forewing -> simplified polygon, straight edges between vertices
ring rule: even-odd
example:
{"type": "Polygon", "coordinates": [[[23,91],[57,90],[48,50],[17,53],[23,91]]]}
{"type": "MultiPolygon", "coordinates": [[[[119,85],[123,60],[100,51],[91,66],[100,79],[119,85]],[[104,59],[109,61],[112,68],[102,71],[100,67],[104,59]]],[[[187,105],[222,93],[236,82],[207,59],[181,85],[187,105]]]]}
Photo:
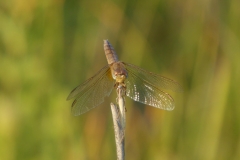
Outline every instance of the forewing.
{"type": "Polygon", "coordinates": [[[73,103],[72,106],[72,113],[76,116],[82,114],[99,105],[103,102],[105,97],[110,95],[111,92],[114,86],[114,82],[111,76],[111,72],[109,66],[107,65],[99,71],[99,72],[89,79],[82,84],[75,88],[69,95],[67,99],[68,100],[74,98],[76,98],[73,103]]]}
{"type": "Polygon", "coordinates": [[[180,85],[176,82],[167,78],[161,76],[150,72],[148,72],[134,65],[130,64],[124,63],[128,72],[128,77],[125,82],[126,82],[126,95],[132,99],[139,102],[158,108],[166,110],[173,110],[175,106],[173,98],[167,93],[161,90],[161,88],[166,89],[170,89],[174,91],[180,91],[182,90],[180,85]]]}
{"type": "Polygon", "coordinates": [[[156,87],[160,89],[168,89],[177,92],[182,92],[183,90],[181,86],[175,81],[170,79],[154,73],[150,72],[147,71],[132,64],[126,63],[123,62],[126,67],[127,70],[132,73],[140,77],[144,80],[156,87]]]}

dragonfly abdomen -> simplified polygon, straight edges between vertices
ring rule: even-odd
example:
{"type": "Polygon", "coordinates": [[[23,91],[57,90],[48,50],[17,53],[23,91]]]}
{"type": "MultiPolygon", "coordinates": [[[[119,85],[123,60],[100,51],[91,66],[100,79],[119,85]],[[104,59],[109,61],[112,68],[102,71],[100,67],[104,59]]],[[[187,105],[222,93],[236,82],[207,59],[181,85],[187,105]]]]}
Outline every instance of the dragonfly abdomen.
{"type": "Polygon", "coordinates": [[[104,48],[105,54],[109,65],[110,64],[120,61],[118,59],[118,58],[114,49],[108,40],[104,40],[104,48]]]}

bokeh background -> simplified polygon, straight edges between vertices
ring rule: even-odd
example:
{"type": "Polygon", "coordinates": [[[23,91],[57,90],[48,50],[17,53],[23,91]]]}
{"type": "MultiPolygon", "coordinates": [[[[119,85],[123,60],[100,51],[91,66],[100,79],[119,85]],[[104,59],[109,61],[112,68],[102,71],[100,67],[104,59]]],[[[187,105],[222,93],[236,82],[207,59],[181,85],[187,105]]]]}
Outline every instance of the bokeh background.
{"type": "Polygon", "coordinates": [[[71,115],[71,101],[65,100],[72,89],[94,74],[107,63],[105,57],[103,49],[103,39],[108,39],[116,50],[121,60],[137,65],[145,69],[162,75],[178,81],[184,88],[184,92],[180,93],[168,92],[175,98],[176,108],[172,112],[165,111],[134,102],[127,97],[126,159],[131,160],[235,160],[240,159],[240,69],[240,0],[223,1],[211,0],[131,0],[104,0],[100,1],[88,0],[32,0],[28,1],[18,0],[0,0],[0,160],[81,160],[116,159],[115,143],[112,118],[109,103],[115,101],[116,96],[115,92],[98,107],[83,115],[76,117],[71,115]]]}

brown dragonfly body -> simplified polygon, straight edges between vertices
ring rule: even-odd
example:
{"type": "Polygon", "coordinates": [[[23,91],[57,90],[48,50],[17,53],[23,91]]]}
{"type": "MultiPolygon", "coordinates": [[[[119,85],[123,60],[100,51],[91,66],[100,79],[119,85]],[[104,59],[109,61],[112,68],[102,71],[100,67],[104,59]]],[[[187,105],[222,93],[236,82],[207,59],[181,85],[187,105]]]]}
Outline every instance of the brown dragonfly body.
{"type": "Polygon", "coordinates": [[[127,96],[134,100],[154,107],[166,110],[173,110],[175,105],[172,97],[161,89],[169,89],[173,91],[182,91],[181,86],[176,82],[172,80],[151,72],[146,71],[132,64],[127,63],[119,61],[116,53],[114,49],[108,40],[104,40],[104,49],[105,53],[108,63],[108,65],[102,68],[99,72],[89,79],[82,84],[75,88],[68,96],[67,100],[74,98],[75,99],[72,105],[72,112],[75,116],[82,114],[95,107],[99,105],[103,102],[105,97],[110,95],[114,87],[123,86],[127,96]]]}
{"type": "Polygon", "coordinates": [[[116,81],[116,83],[124,83],[124,81],[127,77],[127,72],[125,68],[125,65],[121,62],[119,61],[116,53],[114,49],[111,44],[110,44],[108,40],[104,40],[104,49],[107,60],[110,67],[112,76],[116,81]]]}

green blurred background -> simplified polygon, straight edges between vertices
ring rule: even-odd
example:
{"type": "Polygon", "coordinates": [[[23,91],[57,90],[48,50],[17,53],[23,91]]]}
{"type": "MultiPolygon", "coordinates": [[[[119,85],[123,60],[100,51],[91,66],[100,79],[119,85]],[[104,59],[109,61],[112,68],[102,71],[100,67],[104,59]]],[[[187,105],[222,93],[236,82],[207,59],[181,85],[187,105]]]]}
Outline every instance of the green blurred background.
{"type": "Polygon", "coordinates": [[[103,39],[109,39],[116,50],[121,60],[137,65],[145,69],[162,75],[178,81],[184,88],[184,93],[176,93],[168,92],[175,98],[176,108],[170,112],[161,110],[138,103],[127,98],[126,159],[131,160],[233,160],[240,159],[240,84],[240,0],[223,1],[209,0],[141,0],[135,1],[117,0],[113,1],[109,0],[96,1],[92,0],[10,0],[6,1],[0,0],[0,160],[80,160],[116,159],[113,125],[109,103],[115,101],[115,92],[100,106],[83,115],[76,117],[71,115],[71,101],[66,101],[66,97],[74,87],[93,75],[101,68],[107,64],[103,49],[103,39]]]}

